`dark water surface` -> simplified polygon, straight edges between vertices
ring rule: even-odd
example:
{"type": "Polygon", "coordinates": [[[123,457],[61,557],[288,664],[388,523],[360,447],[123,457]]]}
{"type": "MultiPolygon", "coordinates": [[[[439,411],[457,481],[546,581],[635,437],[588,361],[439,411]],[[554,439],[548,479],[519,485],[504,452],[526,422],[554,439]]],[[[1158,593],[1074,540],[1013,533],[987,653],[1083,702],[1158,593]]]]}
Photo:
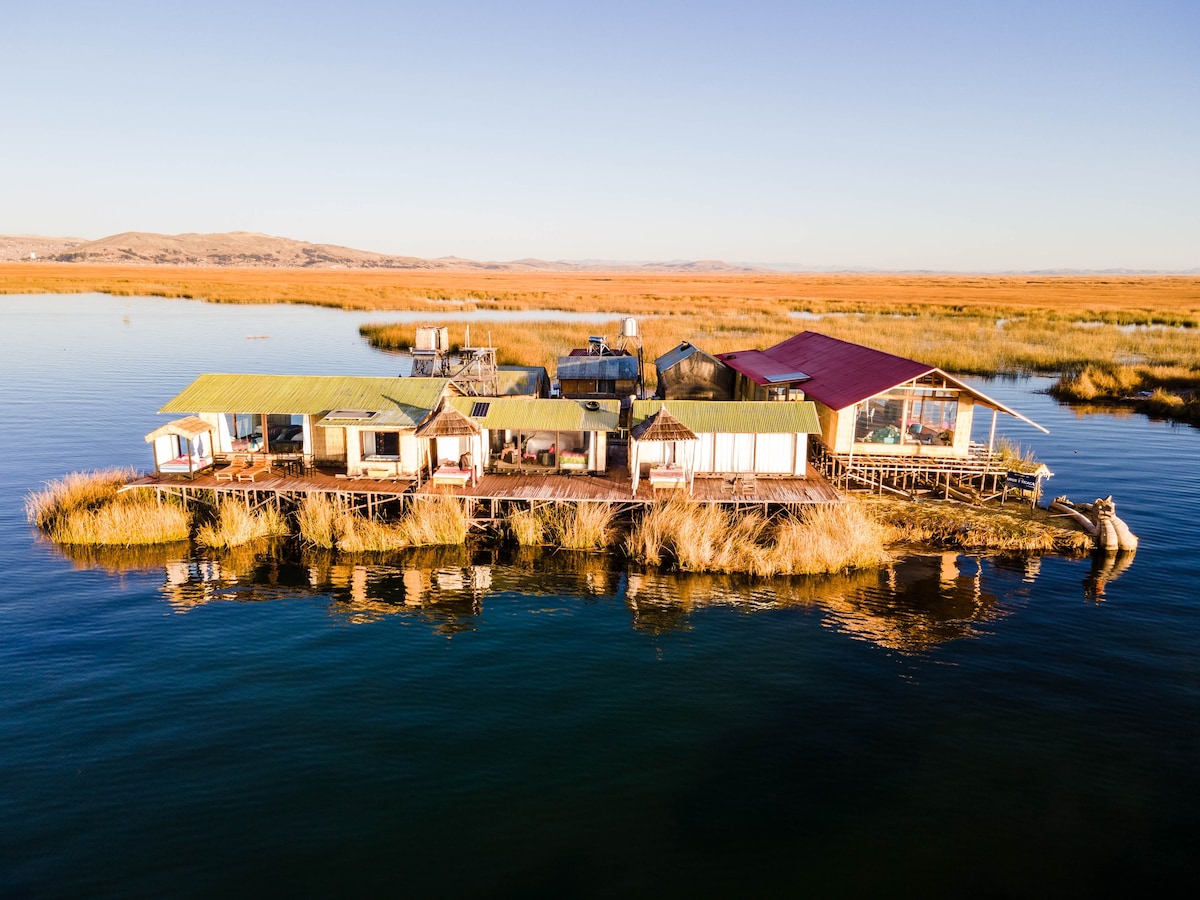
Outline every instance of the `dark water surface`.
{"type": "Polygon", "coordinates": [[[993,382],[984,388],[1052,429],[1048,437],[1012,421],[1001,426],[1056,471],[1049,490],[1080,500],[1110,493],[1143,545],[1124,572],[1087,559],[1003,559],[929,552],[878,573],[763,583],[631,572],[611,557],[420,551],[383,564],[342,558],[230,555],[64,553],[36,537],[23,520],[22,499],[41,482],[74,470],[152,463],[143,435],[165,420],[154,411],[202,371],[396,374],[398,360],[365,348],[355,328],[384,314],[88,296],[0,297],[0,347],[5,363],[0,493],[0,895],[545,895],[1098,896],[1191,881],[1200,796],[1200,677],[1196,561],[1200,548],[1200,432],[1134,416],[1078,415],[1037,393],[1046,381],[993,382]]]}

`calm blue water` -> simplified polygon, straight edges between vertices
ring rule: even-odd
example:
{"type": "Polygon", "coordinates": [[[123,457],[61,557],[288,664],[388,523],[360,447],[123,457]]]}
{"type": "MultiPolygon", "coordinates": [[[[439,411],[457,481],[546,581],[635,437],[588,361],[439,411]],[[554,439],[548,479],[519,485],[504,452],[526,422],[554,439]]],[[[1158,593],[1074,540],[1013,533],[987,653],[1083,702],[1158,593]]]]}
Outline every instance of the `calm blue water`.
{"type": "Polygon", "coordinates": [[[200,896],[249,894],[815,896],[1097,896],[1189,880],[1200,796],[1200,683],[1197,575],[1200,432],[1131,416],[1077,415],[1036,392],[1045,381],[993,382],[984,389],[1052,429],[1048,437],[1015,422],[1001,425],[1055,471],[1048,490],[1082,500],[1110,493],[1143,545],[1130,567],[1106,582],[1090,559],[1008,560],[929,552],[881,573],[768,583],[632,572],[611,558],[422,551],[382,563],[315,557],[181,556],[179,551],[67,555],[37,538],[23,520],[22,499],[42,481],[79,469],[152,463],[143,435],[165,419],[154,411],[202,371],[395,374],[398,360],[365,348],[356,325],[386,316],[288,307],[240,307],[93,296],[0,297],[0,350],[6,363],[0,413],[0,894],[7,896],[200,896]]]}

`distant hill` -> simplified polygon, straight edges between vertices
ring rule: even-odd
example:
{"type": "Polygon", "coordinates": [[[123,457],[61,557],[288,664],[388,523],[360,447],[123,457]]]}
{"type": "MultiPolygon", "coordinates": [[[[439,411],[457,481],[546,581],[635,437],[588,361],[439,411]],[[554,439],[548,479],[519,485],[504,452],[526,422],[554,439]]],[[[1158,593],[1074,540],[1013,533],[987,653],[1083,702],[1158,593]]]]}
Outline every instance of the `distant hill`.
{"type": "Polygon", "coordinates": [[[627,271],[739,273],[756,271],[751,267],[709,260],[644,263],[555,262],[529,258],[506,262],[488,262],[449,257],[434,259],[383,254],[328,244],[318,244],[251,232],[167,235],[143,232],[125,232],[95,240],[26,236],[0,236],[0,261],[39,260],[101,264],[240,267],[472,270],[519,271],[627,271]]]}

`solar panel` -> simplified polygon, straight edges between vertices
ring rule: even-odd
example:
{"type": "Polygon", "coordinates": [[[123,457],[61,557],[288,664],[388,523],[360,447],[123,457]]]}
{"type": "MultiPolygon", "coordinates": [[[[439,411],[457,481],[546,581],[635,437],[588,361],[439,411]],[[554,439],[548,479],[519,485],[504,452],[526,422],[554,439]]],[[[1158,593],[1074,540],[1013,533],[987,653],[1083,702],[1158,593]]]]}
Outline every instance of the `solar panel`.
{"type": "Polygon", "coordinates": [[[376,411],[351,409],[338,409],[330,412],[325,418],[334,419],[362,420],[372,418],[376,415],[376,411]]]}
{"type": "Polygon", "coordinates": [[[474,403],[472,408],[471,417],[476,418],[481,418],[487,415],[490,406],[490,402],[479,401],[474,403]]]}
{"type": "Polygon", "coordinates": [[[807,375],[806,373],[797,371],[797,372],[773,374],[764,376],[764,381],[769,383],[794,382],[810,380],[811,376],[807,375]]]}

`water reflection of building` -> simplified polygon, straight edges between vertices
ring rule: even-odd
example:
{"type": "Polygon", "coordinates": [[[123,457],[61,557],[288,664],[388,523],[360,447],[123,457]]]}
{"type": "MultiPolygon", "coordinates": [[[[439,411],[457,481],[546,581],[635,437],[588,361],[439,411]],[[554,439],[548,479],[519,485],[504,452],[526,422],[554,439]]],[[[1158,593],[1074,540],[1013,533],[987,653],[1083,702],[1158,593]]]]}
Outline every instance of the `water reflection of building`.
{"type": "MultiPolygon", "coordinates": [[[[828,625],[850,636],[902,653],[922,653],[944,642],[975,636],[981,625],[1001,615],[1003,609],[985,585],[983,559],[951,552],[911,554],[884,568],[838,574],[757,581],[743,576],[629,570],[610,554],[453,547],[410,550],[380,558],[341,556],[328,551],[305,551],[296,559],[277,549],[266,552],[251,549],[200,556],[180,556],[181,546],[132,549],[59,548],[76,566],[102,568],[115,574],[160,570],[165,574],[160,592],[175,611],[183,612],[214,601],[255,602],[306,597],[322,602],[332,617],[347,624],[364,624],[396,615],[422,622],[443,636],[477,629],[484,621],[484,606],[488,599],[507,595],[515,598],[554,597],[568,603],[593,598],[625,603],[634,630],[652,634],[689,630],[701,610],[724,606],[745,613],[806,606],[822,612],[828,625]]],[[[1086,597],[1103,600],[1106,585],[1129,566],[1133,555],[1097,556],[1083,585],[1086,597]]],[[[987,560],[989,568],[1015,573],[1027,584],[1037,579],[1042,561],[1037,557],[994,557],[987,560]]]]}
{"type": "Polygon", "coordinates": [[[983,587],[982,561],[952,553],[910,555],[883,569],[757,582],[729,575],[630,573],[625,598],[635,628],[653,633],[691,629],[693,616],[704,607],[727,606],[748,612],[793,607],[816,607],[826,613],[829,622],[846,634],[903,653],[921,653],[942,642],[974,636],[980,623],[998,616],[997,598],[983,587]]]}

